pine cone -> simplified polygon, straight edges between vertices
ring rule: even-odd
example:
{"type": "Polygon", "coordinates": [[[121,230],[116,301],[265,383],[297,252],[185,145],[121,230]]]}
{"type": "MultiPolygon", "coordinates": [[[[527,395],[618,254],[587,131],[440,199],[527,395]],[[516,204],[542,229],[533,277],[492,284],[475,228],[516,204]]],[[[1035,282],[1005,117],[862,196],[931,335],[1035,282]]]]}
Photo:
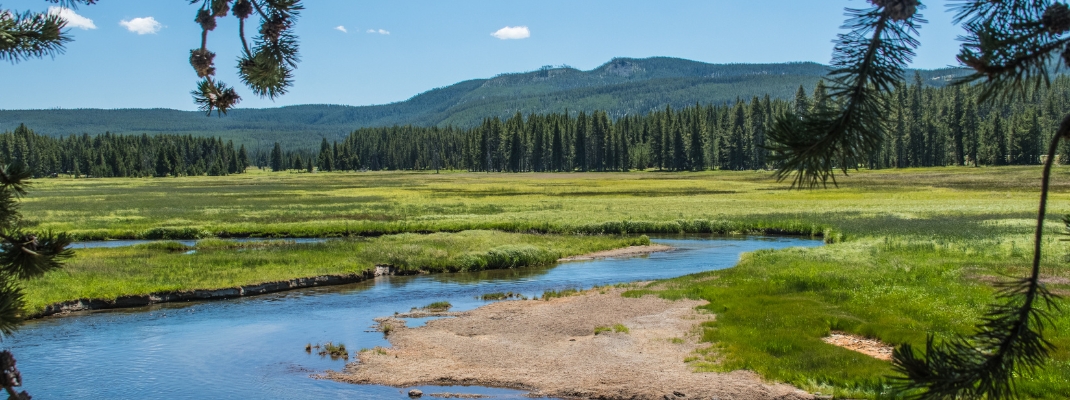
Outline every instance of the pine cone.
{"type": "Polygon", "coordinates": [[[215,29],[217,25],[216,24],[215,16],[206,9],[199,10],[195,21],[201,26],[203,30],[207,31],[211,31],[215,29]]]}
{"type": "Polygon", "coordinates": [[[11,352],[6,350],[1,352],[0,353],[0,374],[2,374],[0,384],[7,388],[21,386],[21,376],[20,372],[16,367],[16,361],[11,352]]]}
{"type": "Polygon", "coordinates": [[[234,15],[241,19],[245,19],[249,17],[254,11],[252,3],[248,0],[237,0],[232,9],[234,15]]]}
{"type": "Polygon", "coordinates": [[[1065,3],[1054,3],[1046,9],[1041,19],[1041,23],[1048,32],[1054,35],[1060,35],[1070,30],[1070,9],[1065,3]]]}
{"type": "Polygon", "coordinates": [[[212,5],[213,15],[216,17],[225,17],[230,10],[230,4],[231,0],[213,0],[212,5]]]}
{"type": "Polygon", "coordinates": [[[917,11],[919,4],[919,0],[870,0],[871,3],[879,7],[884,8],[884,14],[894,21],[903,21],[913,16],[917,11]]]}
{"type": "Polygon", "coordinates": [[[214,60],[215,54],[205,49],[194,49],[196,50],[191,50],[190,61],[191,66],[197,71],[198,77],[204,78],[205,77],[214,75],[215,70],[214,67],[214,60]]]}
{"type": "Polygon", "coordinates": [[[240,97],[233,88],[226,88],[222,90],[215,92],[210,98],[214,107],[224,112],[225,112],[240,102],[240,97]]]}
{"type": "Polygon", "coordinates": [[[270,41],[274,42],[278,41],[282,33],[290,27],[290,20],[284,16],[279,16],[277,15],[267,21],[265,21],[261,27],[260,32],[264,37],[270,41]]]}

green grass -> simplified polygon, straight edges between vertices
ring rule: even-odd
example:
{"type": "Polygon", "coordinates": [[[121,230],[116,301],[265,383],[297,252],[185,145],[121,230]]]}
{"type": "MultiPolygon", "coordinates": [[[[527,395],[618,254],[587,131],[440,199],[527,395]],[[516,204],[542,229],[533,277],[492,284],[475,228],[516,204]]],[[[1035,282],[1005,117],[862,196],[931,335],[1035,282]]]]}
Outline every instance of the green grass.
{"type": "Polygon", "coordinates": [[[614,332],[619,333],[626,333],[624,334],[630,333],[630,330],[624,325],[620,323],[616,324],[612,327],[614,332]]]}
{"type": "Polygon", "coordinates": [[[554,290],[549,290],[544,292],[541,297],[542,300],[549,300],[555,298],[560,298],[578,295],[582,292],[578,289],[574,288],[568,288],[560,291],[554,290]]]}
{"type": "Polygon", "coordinates": [[[429,304],[423,308],[430,311],[446,311],[452,308],[452,304],[447,301],[438,301],[429,304]]]}
{"type": "Polygon", "coordinates": [[[402,234],[363,239],[332,240],[322,243],[300,244],[284,241],[243,243],[214,239],[199,241],[196,246],[187,247],[175,242],[161,242],[123,248],[79,250],[63,269],[53,271],[26,283],[27,310],[35,313],[48,304],[80,298],[112,299],[124,295],[137,295],[176,290],[225,288],[258,283],[324,275],[361,273],[381,264],[390,264],[404,271],[451,272],[551,264],[562,257],[650,242],[644,237],[536,235],[482,231],[465,231],[460,233],[402,234]],[[197,252],[185,254],[193,248],[197,252]]]}
{"type": "MultiPolygon", "coordinates": [[[[704,299],[717,318],[703,327],[704,348],[687,359],[696,370],[752,369],[767,379],[843,397],[878,398],[886,395],[889,364],[820,341],[832,329],[892,342],[921,345],[929,331],[939,339],[970,331],[994,295],[993,282],[1004,276],[1025,275],[1039,187],[1040,167],[1000,167],[861,171],[839,180],[840,188],[794,192],[764,172],[503,174],[382,172],[376,173],[267,174],[254,171],[241,176],[153,179],[39,180],[23,207],[34,228],[70,231],[83,238],[274,236],[322,237],[462,231],[458,234],[384,236],[372,239],[309,245],[279,245],[246,250],[200,250],[189,256],[172,244],[109,250],[81,250],[66,269],[27,284],[31,307],[70,297],[101,297],[193,286],[226,287],[241,283],[362,270],[378,262],[429,270],[479,269],[551,262],[554,257],[619,246],[623,239],[598,233],[778,233],[825,236],[828,247],[755,252],[744,256],[736,268],[663,281],[627,294],[704,299]],[[474,229],[523,233],[511,237],[499,232],[461,232],[474,229]]],[[[1070,315],[1057,313],[1046,335],[1058,348],[1047,365],[1019,381],[1023,398],[1070,399],[1070,315]]],[[[1054,173],[1044,260],[1045,279],[1054,292],[1070,296],[1070,272],[1066,267],[1067,246],[1054,233],[1063,232],[1059,217],[1070,210],[1070,167],[1057,167],[1054,173]]],[[[569,291],[544,293],[545,300],[569,291]]]]}
{"type": "Polygon", "coordinates": [[[594,335],[598,335],[604,333],[608,333],[613,331],[612,328],[605,326],[599,326],[594,328],[594,335]]]}
{"type": "MultiPolygon", "coordinates": [[[[338,344],[336,345],[331,342],[328,342],[322,346],[318,345],[313,347],[320,349],[317,354],[323,357],[329,356],[332,360],[336,360],[340,358],[349,359],[349,353],[344,344],[338,344]]],[[[306,345],[306,352],[310,351],[311,345],[306,345]]]]}
{"type": "Polygon", "coordinates": [[[521,294],[510,292],[496,292],[492,293],[484,294],[479,298],[485,301],[500,300],[504,300],[512,298],[525,299],[521,294]]]}

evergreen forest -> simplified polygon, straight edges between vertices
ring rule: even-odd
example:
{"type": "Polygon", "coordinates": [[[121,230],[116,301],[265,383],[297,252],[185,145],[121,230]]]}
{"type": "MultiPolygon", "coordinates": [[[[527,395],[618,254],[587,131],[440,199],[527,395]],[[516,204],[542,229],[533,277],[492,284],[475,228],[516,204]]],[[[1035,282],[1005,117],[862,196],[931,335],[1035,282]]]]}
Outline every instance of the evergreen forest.
{"type": "MultiPolygon", "coordinates": [[[[793,98],[786,100],[755,96],[724,104],[700,104],[614,118],[606,111],[549,113],[486,118],[474,128],[399,126],[356,129],[342,141],[321,140],[318,150],[287,149],[278,142],[270,149],[250,151],[230,140],[182,135],[73,135],[57,138],[37,134],[25,126],[0,134],[0,162],[23,161],[37,176],[66,175],[98,177],[216,175],[240,173],[251,165],[277,171],[390,170],[450,170],[524,172],[662,170],[675,171],[720,170],[757,170],[773,168],[764,133],[780,113],[804,114],[830,106],[825,86],[820,82],[809,92],[800,86],[793,98]]],[[[978,103],[978,88],[966,86],[933,87],[925,84],[919,74],[910,82],[904,82],[886,99],[888,111],[884,125],[888,138],[861,168],[897,168],[960,165],[1025,165],[1041,163],[1041,147],[1055,130],[1061,110],[1070,109],[1070,77],[1058,76],[1050,87],[1031,91],[1025,99],[996,105],[978,103]]],[[[1059,159],[1070,159],[1070,145],[1061,149],[1059,159]]]]}

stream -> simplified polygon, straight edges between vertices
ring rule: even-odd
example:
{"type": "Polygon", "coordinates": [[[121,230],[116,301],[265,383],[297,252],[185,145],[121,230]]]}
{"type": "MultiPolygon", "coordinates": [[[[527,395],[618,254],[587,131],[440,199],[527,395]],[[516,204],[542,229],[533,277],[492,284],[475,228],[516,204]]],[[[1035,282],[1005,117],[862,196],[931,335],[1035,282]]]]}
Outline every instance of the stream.
{"type": "MultiPolygon", "coordinates": [[[[341,370],[347,361],[306,353],[304,345],[330,342],[345,344],[351,355],[362,349],[390,345],[381,332],[372,331],[373,319],[443,300],[453,303],[453,311],[464,311],[490,303],[476,298],[486,293],[511,292],[535,298],[545,291],[666,278],[734,266],[743,252],[799,246],[821,246],[821,240],[775,237],[737,237],[681,236],[653,238],[652,242],[673,246],[676,250],[639,257],[562,263],[554,266],[464,273],[382,277],[349,285],[313,288],[229,300],[165,304],[133,309],[90,312],[27,322],[14,336],[5,338],[3,345],[13,351],[24,380],[24,389],[38,399],[231,399],[235,398],[334,399],[365,399],[404,398],[409,388],[348,384],[312,378],[325,370],[341,370]]],[[[419,387],[426,394],[441,392],[485,394],[495,398],[525,398],[523,391],[477,387],[419,387]]],[[[423,319],[407,323],[411,327],[424,323],[423,319]]]]}

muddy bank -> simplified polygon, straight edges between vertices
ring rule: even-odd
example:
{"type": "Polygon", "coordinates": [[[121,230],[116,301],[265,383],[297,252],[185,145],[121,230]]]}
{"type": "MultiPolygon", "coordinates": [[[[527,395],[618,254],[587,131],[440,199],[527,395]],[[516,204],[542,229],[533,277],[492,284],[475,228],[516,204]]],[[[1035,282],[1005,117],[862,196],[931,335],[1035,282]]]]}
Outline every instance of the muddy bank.
{"type": "Polygon", "coordinates": [[[51,304],[45,307],[41,312],[27,316],[31,319],[79,311],[140,307],[162,303],[229,299],[247,296],[252,296],[311,287],[350,284],[374,278],[378,276],[402,274],[402,271],[390,266],[376,266],[375,268],[359,274],[328,275],[254,284],[231,288],[160,292],[146,295],[135,295],[121,296],[113,300],[99,299],[80,299],[51,304]]]}
{"type": "Polygon", "coordinates": [[[388,338],[393,347],[362,352],[343,371],[327,373],[327,378],[345,382],[403,387],[422,385],[476,385],[530,390],[534,396],[611,399],[809,399],[813,396],[789,386],[764,383],[753,373],[741,371],[729,373],[694,373],[684,361],[697,348],[701,333],[698,324],[716,316],[695,310],[703,302],[686,300],[673,302],[650,296],[636,299],[620,297],[621,288],[550,300],[506,301],[491,304],[452,318],[431,321],[419,328],[405,328],[403,320],[391,318],[380,321],[383,326],[390,325],[388,338]]]}
{"type": "Polygon", "coordinates": [[[583,255],[572,256],[558,259],[558,262],[592,260],[604,258],[619,257],[631,257],[645,255],[657,252],[669,251],[673,249],[671,246],[655,244],[640,246],[634,246],[591,253],[583,255]]]}

